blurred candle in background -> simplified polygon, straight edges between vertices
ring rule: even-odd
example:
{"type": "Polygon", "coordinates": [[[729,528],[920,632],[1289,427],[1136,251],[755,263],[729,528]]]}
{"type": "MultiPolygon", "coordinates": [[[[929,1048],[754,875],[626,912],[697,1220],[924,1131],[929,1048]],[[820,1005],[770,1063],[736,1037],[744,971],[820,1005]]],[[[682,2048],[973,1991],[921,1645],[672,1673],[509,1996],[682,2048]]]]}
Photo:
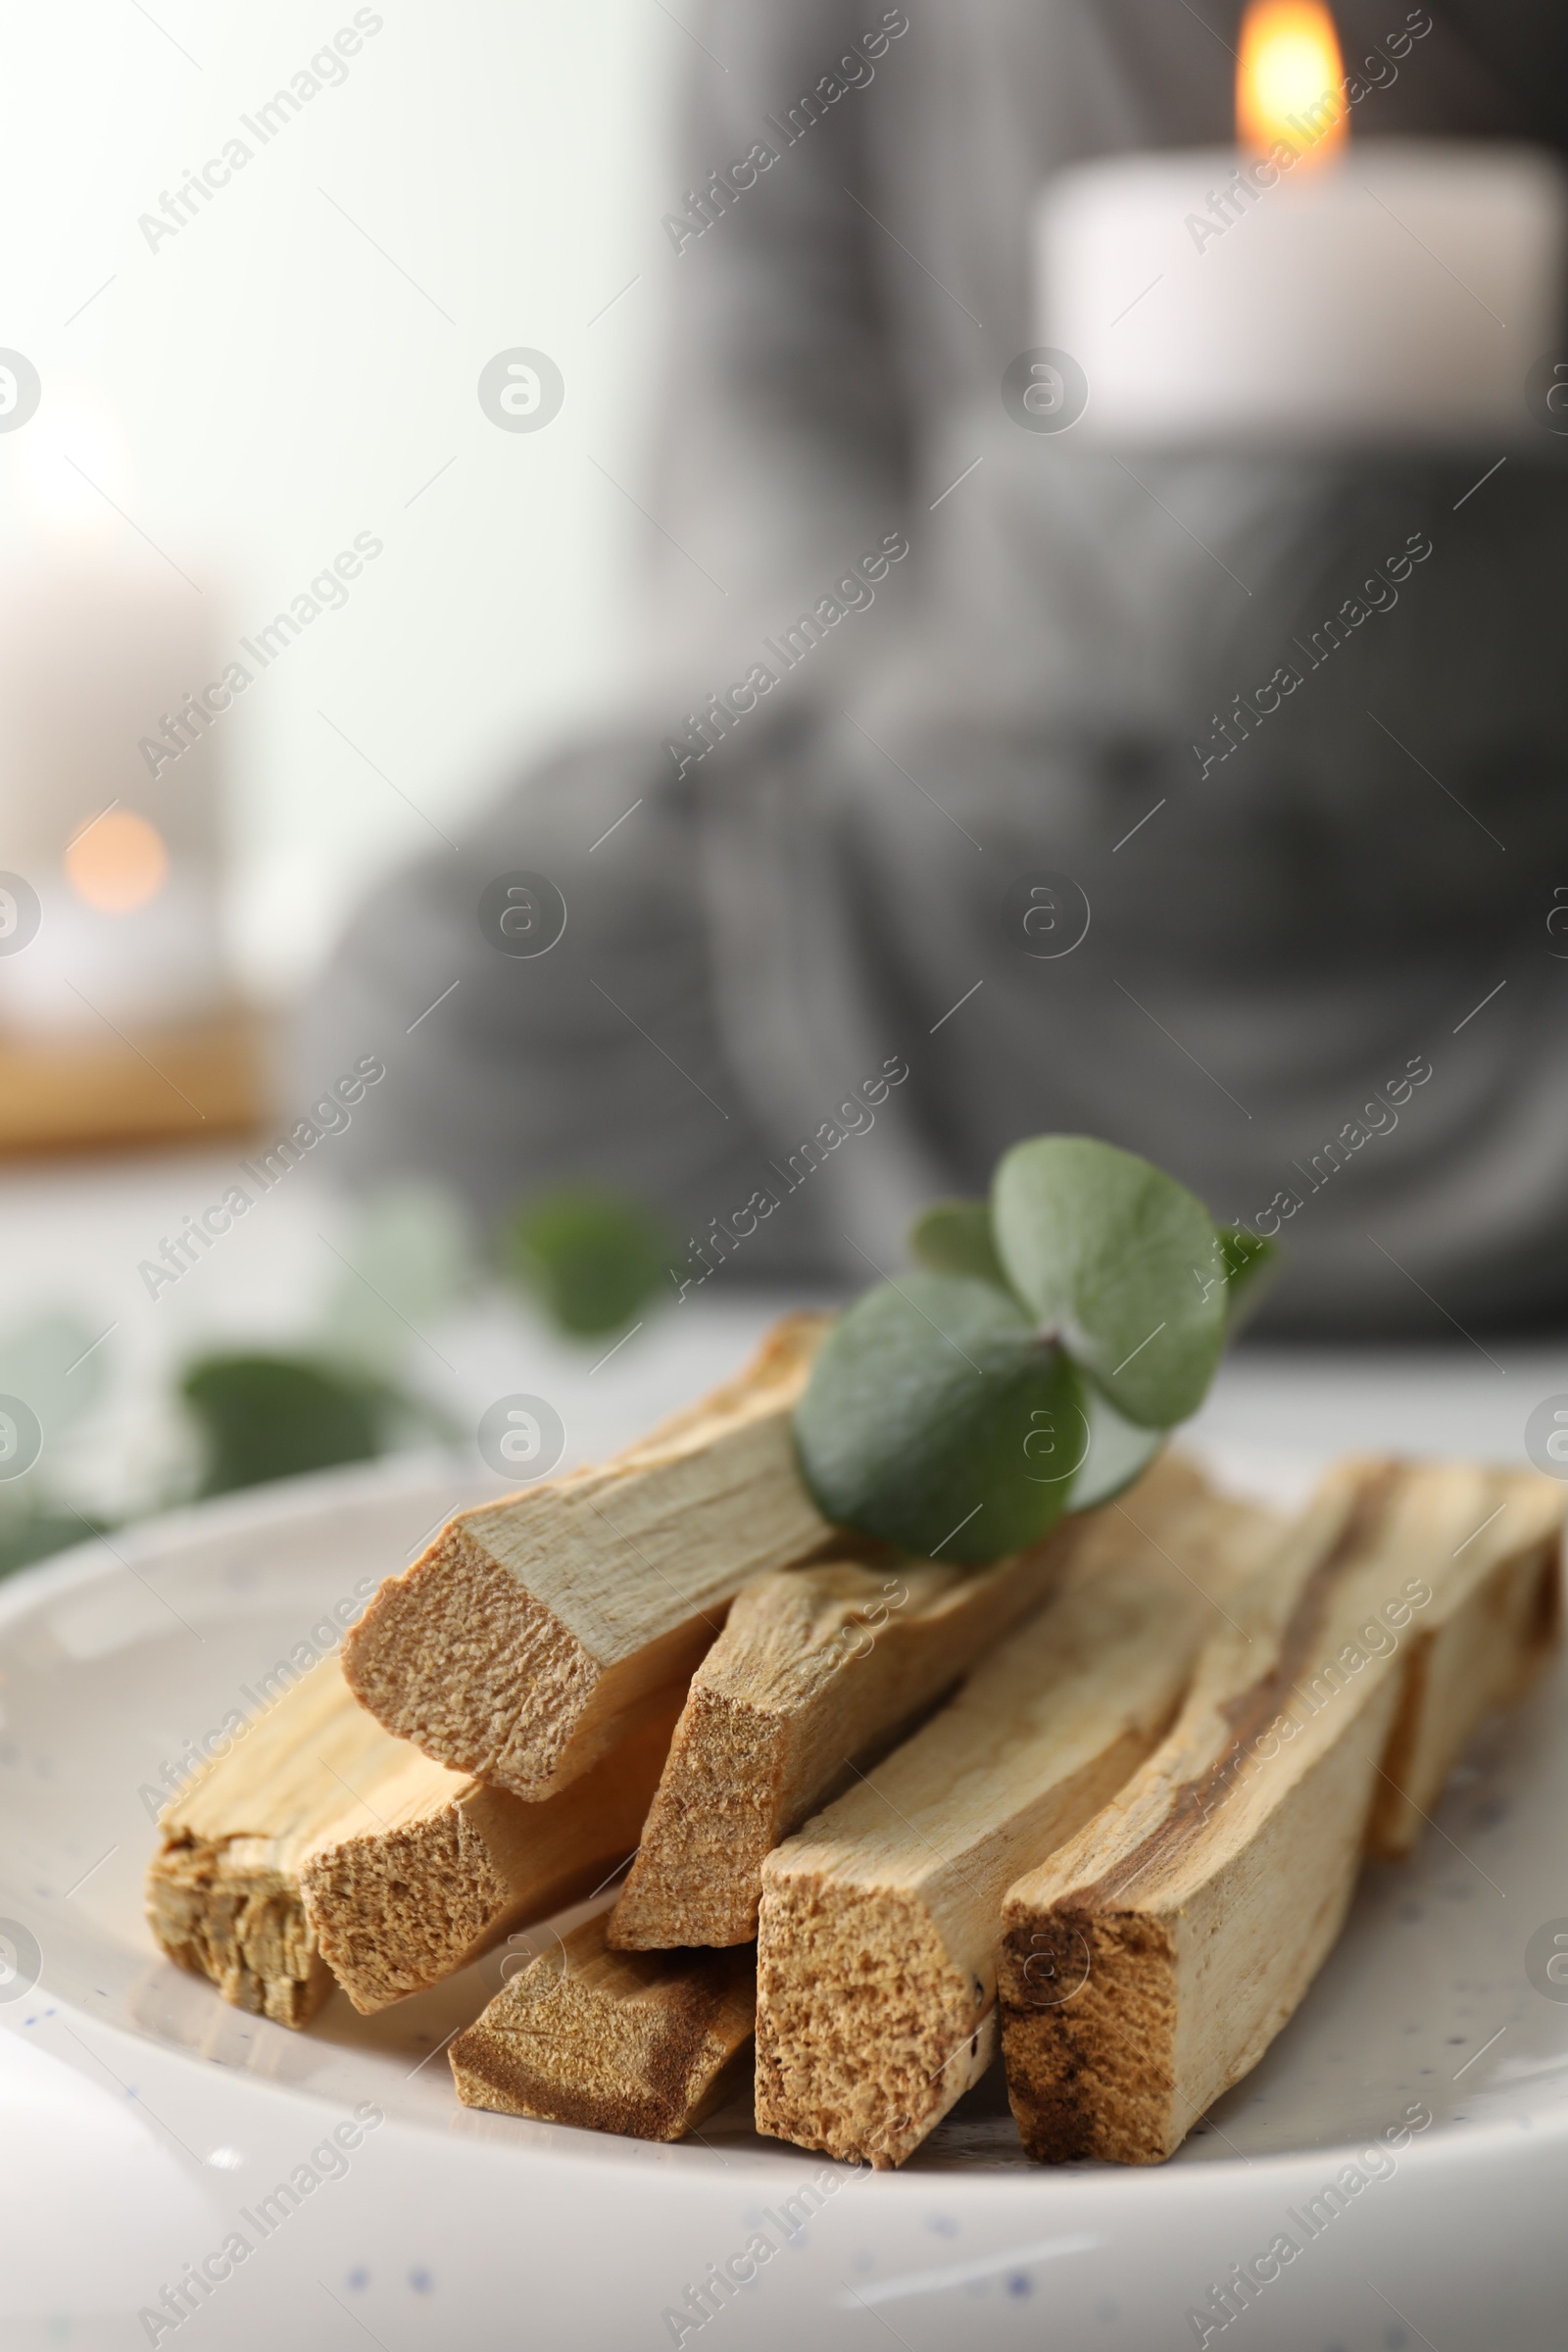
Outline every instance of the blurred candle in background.
{"type": "Polygon", "coordinates": [[[223,938],[223,717],[190,704],[219,670],[213,599],[131,527],[134,490],[114,424],[87,401],[51,403],[46,383],[42,406],[10,452],[32,529],[0,565],[0,869],[24,877],[40,904],[38,928],[23,949],[0,956],[0,1147],[228,1125],[254,1096],[249,1054],[227,971],[223,938]]]}
{"type": "Polygon", "coordinates": [[[1432,26],[1420,8],[1386,47],[1345,70],[1330,12],[1314,0],[1255,0],[1243,23],[1237,76],[1238,147],[1112,158],[1064,172],[1043,193],[1036,231],[1043,341],[1072,356],[1088,380],[1082,438],[1110,444],[1494,443],[1532,431],[1526,383],[1533,366],[1560,337],[1568,239],[1568,185],[1556,158],[1519,145],[1367,138],[1380,87],[1432,26]]]}

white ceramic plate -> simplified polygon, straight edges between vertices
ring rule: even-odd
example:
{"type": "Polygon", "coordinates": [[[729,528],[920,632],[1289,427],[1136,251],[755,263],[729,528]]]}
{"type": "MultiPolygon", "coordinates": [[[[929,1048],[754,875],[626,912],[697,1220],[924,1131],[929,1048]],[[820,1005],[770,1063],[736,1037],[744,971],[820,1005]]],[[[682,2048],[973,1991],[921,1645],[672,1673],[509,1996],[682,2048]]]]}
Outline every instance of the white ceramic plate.
{"type": "Polygon", "coordinates": [[[1200,2342],[1210,2288],[1287,2230],[1301,2252],[1222,2332],[1249,2345],[1544,2349],[1566,2340],[1562,2210],[1568,2183],[1568,1988],[1527,1972],[1527,1946],[1568,1920],[1568,1728],[1561,1676],[1481,1739],[1411,1864],[1369,1870],[1348,1928],[1306,2001],[1260,2065],[1162,2170],[1028,2166],[994,2072],[898,2175],[866,2177],[756,2137],[739,2107],[668,2150],[460,2109],[440,2046],[500,1982],[498,1957],[378,2018],[359,2019],[339,1993],[304,2034],[239,2013],[159,1957],[140,1917],[160,1771],[223,1720],[336,1602],[405,1562],[467,1490],[427,1471],[376,1468],[262,1491],[83,1547],[0,1591],[0,1915],[23,1973],[0,1986],[0,2304],[4,2347],[169,2343],[508,2347],[762,2346],[1036,2345],[1173,2346],[1200,2342]],[[1311,2237],[1288,2219],[1415,2107],[1433,2118],[1311,2237]],[[700,2327],[680,2305],[758,2232],[786,2242],[700,2327]],[[257,2202],[304,2166],[298,2208],[263,2236],[257,2202]],[[331,2154],[327,2134],[366,2102],[383,2117],[346,2157],[331,2154]],[[216,2255],[176,2328],[162,2293],[216,2255]]]}

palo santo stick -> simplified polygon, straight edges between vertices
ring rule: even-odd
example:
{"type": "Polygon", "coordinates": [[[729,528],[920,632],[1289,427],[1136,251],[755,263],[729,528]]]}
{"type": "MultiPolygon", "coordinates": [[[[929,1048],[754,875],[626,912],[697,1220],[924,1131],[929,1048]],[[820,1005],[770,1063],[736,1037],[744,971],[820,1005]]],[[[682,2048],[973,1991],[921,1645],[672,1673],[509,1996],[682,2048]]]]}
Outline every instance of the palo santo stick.
{"type": "Polygon", "coordinates": [[[661,2141],[677,2140],[729,2095],[745,2066],[755,2027],[755,1958],[751,1949],[655,1954],[612,1952],[605,1942],[606,1912],[572,1930],[557,1952],[543,1954],[505,1985],[477,2020],[452,2042],[449,2053],[459,2098],[467,2105],[661,2141]]]}
{"type": "MultiPolygon", "coordinates": [[[[1000,1986],[1009,2095],[1027,2148],[1040,2159],[1163,2160],[1213,2101],[1254,2065],[1296,2007],[1338,1934],[1348,1908],[1388,1755],[1425,1801],[1478,1701],[1516,1686],[1552,1638],[1563,1493],[1544,1479],[1454,1465],[1348,1464],[1328,1480],[1272,1567],[1229,1606],[1239,1625],[1210,1639],[1178,1723],[1118,1800],[1007,1892],[1000,1986]],[[1464,1698],[1461,1640],[1476,1641],[1478,1616],[1496,1636],[1464,1698]],[[1409,1667],[1425,1656],[1425,1695],[1408,1682],[1409,1667]]],[[[1387,1841],[1404,1834],[1396,1807],[1387,1841]]]]}
{"type": "Polygon", "coordinates": [[[339,1981],[357,2009],[368,2013],[453,1974],[511,1932],[595,1890],[634,1847],[667,1746],[671,1717],[648,1725],[558,1799],[532,1806],[441,1766],[388,1734],[357,1703],[331,1657],[321,1662],[250,1726],[238,1745],[209,1765],[162,1816],[164,1843],[148,1870],[148,1916],[159,1944],[180,1965],[212,1978],[227,2000],[290,2026],[304,2026],[339,1981]]]}
{"type": "MultiPolygon", "coordinates": [[[[1562,1493],[1544,1482],[1525,1480],[1529,1507],[1521,1516],[1512,1497],[1497,1516],[1494,1546],[1444,1619],[1433,1623],[1427,1610],[1410,1630],[1400,1709],[1383,1762],[1368,1834],[1368,1850],[1384,1859],[1401,1859],[1413,1850],[1470,1735],[1489,1712],[1516,1704],[1558,1645],[1562,1632],[1562,1579],[1559,1562],[1562,1493]]],[[[1456,1562],[1464,1562],[1468,1545],[1460,1545],[1456,1562]]]]}
{"type": "Polygon", "coordinates": [[[1166,1561],[1212,1544],[1254,1565],[1280,1534],[1272,1515],[1215,1497],[1192,1502],[1182,1529],[1162,1519],[1156,1544],[1120,1519],[1119,1554],[1044,1609],[978,1669],[949,1707],[858,1786],[772,1853],[764,1865],[759,1948],[758,2130],[882,2168],[902,2162],[987,2066],[996,2049],[995,1952],[1002,1896],[1022,1863],[1056,1846],[1120,1788],[1171,1722],[1213,1609],[1166,1561]]]}
{"type": "Polygon", "coordinates": [[[440,1760],[533,1801],[555,1793],[689,1681],[735,1592],[756,1574],[799,1563],[823,1549],[834,1533],[813,1506],[797,1471],[789,1423],[826,1319],[801,1315],[779,1324],[745,1374],[601,1467],[581,1470],[456,1517],[413,1568],[383,1585],[344,1642],[345,1673],[360,1698],[386,1727],[440,1760]]]}
{"type": "MultiPolygon", "coordinates": [[[[1072,1561],[1089,1566],[1107,1536],[1114,1551],[1126,1520],[1107,1511],[1065,1522],[1037,1549],[979,1572],[904,1559],[883,1570],[836,1560],[756,1580],[735,1598],[725,1629],[695,1674],[631,1872],[611,1917],[608,1940],[622,1950],[738,1944],[756,1939],[763,1862],[768,1852],[894,1744],[919,1714],[1048,1595],[1072,1561]]],[[[1155,1514],[1206,1492],[1200,1472],[1177,1457],[1161,1457],[1126,1497],[1127,1511],[1155,1514]]]]}

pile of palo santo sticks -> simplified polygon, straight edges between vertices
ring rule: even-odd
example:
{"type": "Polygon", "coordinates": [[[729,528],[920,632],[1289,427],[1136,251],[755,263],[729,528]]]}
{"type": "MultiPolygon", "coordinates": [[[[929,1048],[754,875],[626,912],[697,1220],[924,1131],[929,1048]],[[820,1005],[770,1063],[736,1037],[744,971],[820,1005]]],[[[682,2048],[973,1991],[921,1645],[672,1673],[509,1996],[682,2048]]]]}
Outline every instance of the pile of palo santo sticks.
{"type": "Polygon", "coordinates": [[[1216,1492],[1193,1464],[1166,1453],[1118,1500],[1061,1523],[1036,1550],[971,1571],[900,1556],[827,1525],[798,1478],[789,1422],[824,1325],[805,1316],[780,1326],[744,1376],[615,1458],[459,1515],[411,1570],[385,1582],[336,1656],[308,1673],[169,1806],[149,1879],[149,1916],[163,1949],[243,2007],[303,2027],[336,1984],[362,2013],[385,2008],[628,1871],[615,1896],[504,1987],[449,2048],[459,2097],[470,2104],[658,2139],[679,2138],[754,2070],[760,2132],[876,2167],[901,2164],[1002,2050],[1016,2123],[1033,2156],[1160,2161],[1286,2023],[1341,1929],[1363,1853],[1407,1853],[1473,1726],[1519,1694],[1558,1639],[1563,1489],[1535,1475],[1455,1463],[1347,1460],[1290,1520],[1216,1492]]]}

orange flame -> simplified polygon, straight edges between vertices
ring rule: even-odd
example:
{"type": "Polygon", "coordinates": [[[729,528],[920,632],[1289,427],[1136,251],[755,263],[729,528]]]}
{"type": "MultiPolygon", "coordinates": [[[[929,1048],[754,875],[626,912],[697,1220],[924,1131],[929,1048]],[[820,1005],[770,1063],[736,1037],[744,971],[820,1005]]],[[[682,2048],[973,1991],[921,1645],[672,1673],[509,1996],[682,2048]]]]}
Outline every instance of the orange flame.
{"type": "Polygon", "coordinates": [[[1323,162],[1346,143],[1348,112],[1343,88],[1343,63],[1332,15],[1321,0],[1252,0],[1243,21],[1237,75],[1237,141],[1245,155],[1266,155],[1283,140],[1305,161],[1323,162]]]}

